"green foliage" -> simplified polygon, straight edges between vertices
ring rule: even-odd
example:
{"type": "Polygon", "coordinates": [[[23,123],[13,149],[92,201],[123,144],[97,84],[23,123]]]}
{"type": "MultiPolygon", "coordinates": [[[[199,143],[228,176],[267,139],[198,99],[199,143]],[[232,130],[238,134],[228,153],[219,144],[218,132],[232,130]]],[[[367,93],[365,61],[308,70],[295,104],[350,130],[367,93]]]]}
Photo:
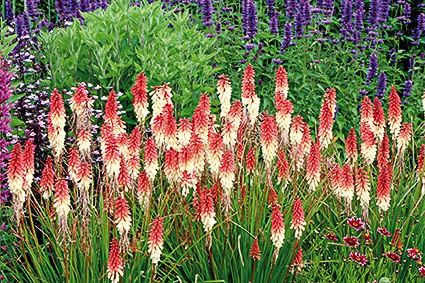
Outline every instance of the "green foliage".
{"type": "Polygon", "coordinates": [[[4,21],[0,18],[0,50],[1,54],[7,58],[9,54],[14,48],[18,42],[13,42],[16,37],[16,35],[14,34],[10,34],[10,27],[7,26],[4,21]]]}
{"type": "MultiPolygon", "coordinates": [[[[188,11],[182,13],[164,12],[159,1],[150,5],[130,6],[129,1],[112,1],[110,6],[104,11],[100,9],[90,13],[83,13],[84,21],[84,26],[76,19],[70,27],[55,30],[50,33],[44,31],[40,37],[43,46],[45,61],[50,67],[51,81],[46,81],[52,88],[67,89],[79,82],[84,82],[99,85],[105,89],[111,88],[128,94],[138,73],[145,72],[150,86],[160,85],[169,81],[175,95],[175,102],[178,110],[190,105],[200,93],[211,92],[211,88],[204,85],[212,85],[212,74],[218,70],[210,67],[207,63],[216,53],[212,52],[213,40],[204,37],[203,33],[191,25],[188,11]]],[[[127,101],[123,103],[125,108],[130,102],[130,96],[127,101]]],[[[187,110],[180,115],[187,115],[192,112],[187,110]]]]}

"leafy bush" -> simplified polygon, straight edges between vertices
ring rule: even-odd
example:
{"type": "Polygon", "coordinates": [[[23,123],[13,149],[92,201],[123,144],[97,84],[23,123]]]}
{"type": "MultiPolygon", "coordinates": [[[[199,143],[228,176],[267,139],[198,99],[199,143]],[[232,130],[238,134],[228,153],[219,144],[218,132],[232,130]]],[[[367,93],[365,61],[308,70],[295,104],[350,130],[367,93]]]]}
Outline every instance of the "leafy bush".
{"type": "MultiPolygon", "coordinates": [[[[171,11],[165,13],[159,1],[149,5],[131,6],[128,0],[113,1],[106,10],[98,10],[88,13],[83,13],[84,21],[83,27],[77,19],[68,27],[42,33],[40,39],[43,44],[43,53],[50,68],[51,81],[45,81],[53,88],[66,89],[78,82],[83,82],[99,85],[104,89],[111,87],[118,91],[125,92],[129,91],[137,73],[144,72],[150,78],[149,85],[155,85],[170,82],[175,94],[177,110],[183,108],[195,99],[199,93],[210,91],[211,75],[218,70],[210,67],[207,63],[216,53],[212,52],[213,40],[204,37],[203,33],[191,25],[188,12],[175,13],[171,11]]],[[[180,115],[189,115],[188,110],[180,115]]],[[[128,101],[123,106],[128,107],[128,101]]]]}

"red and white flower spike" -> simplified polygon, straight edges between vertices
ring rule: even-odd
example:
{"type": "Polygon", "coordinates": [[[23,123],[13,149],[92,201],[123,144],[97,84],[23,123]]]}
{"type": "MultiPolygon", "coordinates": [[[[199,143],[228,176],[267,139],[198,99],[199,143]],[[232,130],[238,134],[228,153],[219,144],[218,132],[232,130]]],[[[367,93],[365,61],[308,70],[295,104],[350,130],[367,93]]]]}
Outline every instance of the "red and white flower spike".
{"type": "Polygon", "coordinates": [[[190,143],[190,141],[192,134],[192,124],[188,118],[180,118],[179,123],[179,125],[177,135],[178,140],[179,148],[186,146],[190,143]]]}
{"type": "Polygon", "coordinates": [[[74,183],[78,183],[79,181],[78,174],[81,162],[79,153],[77,149],[73,147],[71,147],[68,153],[68,172],[71,179],[74,183]]]}
{"type": "Polygon", "coordinates": [[[242,92],[241,97],[243,106],[246,107],[247,111],[249,115],[250,123],[251,126],[254,125],[259,114],[260,100],[255,92],[255,80],[254,82],[255,73],[253,68],[250,63],[246,68],[243,75],[242,86],[242,92]]]}
{"type": "Polygon", "coordinates": [[[192,118],[193,132],[194,133],[198,135],[202,140],[204,145],[208,145],[208,137],[210,124],[210,120],[209,111],[210,113],[209,105],[206,101],[205,97],[208,98],[208,96],[205,96],[203,100],[204,103],[200,103],[203,101],[200,101],[194,112],[194,114],[192,118]]]}
{"type": "Polygon", "coordinates": [[[227,120],[232,122],[234,128],[239,129],[242,119],[243,114],[242,107],[242,102],[238,100],[234,101],[227,115],[227,120]]]}
{"type": "Polygon", "coordinates": [[[308,157],[307,162],[306,179],[309,186],[309,191],[314,191],[317,187],[320,182],[321,177],[320,172],[321,155],[320,152],[320,145],[316,143],[312,143],[310,151],[308,157]]]}
{"type": "Polygon", "coordinates": [[[238,129],[234,127],[232,122],[230,121],[224,123],[222,131],[223,137],[223,142],[227,149],[233,149],[237,141],[237,131],[238,129]]]}
{"type": "Polygon", "coordinates": [[[253,173],[255,169],[256,163],[255,148],[251,146],[250,147],[248,150],[246,158],[246,168],[249,173],[253,173]]]}
{"type": "Polygon", "coordinates": [[[124,270],[124,265],[121,258],[120,253],[120,249],[118,240],[115,238],[113,238],[110,244],[109,259],[108,258],[107,271],[107,275],[109,279],[110,279],[112,283],[118,283],[120,279],[120,277],[122,277],[124,273],[123,268],[124,270]]]}
{"type": "Polygon", "coordinates": [[[24,171],[24,185],[23,187],[28,193],[29,194],[31,186],[33,181],[34,175],[34,149],[35,147],[32,139],[28,139],[25,146],[22,156],[23,167],[24,171]]]}
{"type": "Polygon", "coordinates": [[[192,172],[194,169],[194,162],[193,153],[189,145],[182,148],[181,149],[178,153],[178,166],[179,172],[187,171],[188,172],[192,172]]]}
{"type": "Polygon", "coordinates": [[[360,129],[362,142],[361,147],[361,154],[363,158],[364,162],[365,165],[369,165],[372,164],[375,158],[377,149],[376,146],[373,132],[372,132],[371,128],[368,123],[362,121],[360,129]]]}
{"type": "Polygon", "coordinates": [[[117,112],[118,110],[117,96],[115,92],[116,91],[111,90],[108,97],[107,102],[105,106],[105,123],[108,123],[112,128],[113,133],[116,134],[125,132],[125,125],[121,119],[119,117],[117,112]]]}
{"type": "Polygon", "coordinates": [[[159,168],[158,163],[158,156],[155,144],[155,142],[152,138],[148,138],[145,144],[145,148],[144,153],[145,153],[144,158],[144,167],[147,174],[150,182],[153,184],[157,172],[159,168]]]}
{"type": "Polygon", "coordinates": [[[283,66],[279,66],[276,72],[276,76],[275,93],[275,101],[281,99],[285,100],[287,97],[289,88],[287,76],[287,73],[283,66]]]}
{"type": "Polygon", "coordinates": [[[131,181],[130,176],[128,170],[127,164],[123,156],[121,154],[120,159],[120,168],[117,180],[118,187],[123,191],[127,192],[130,187],[131,189],[131,181]]]}
{"type": "Polygon", "coordinates": [[[301,199],[297,198],[296,196],[293,206],[292,215],[292,219],[290,229],[294,229],[295,231],[295,237],[296,239],[300,239],[305,228],[306,223],[305,220],[304,212],[301,199]]]}
{"type": "Polygon", "coordinates": [[[56,182],[54,186],[55,193],[54,194],[54,202],[53,207],[55,208],[56,214],[60,222],[66,224],[67,217],[71,209],[70,206],[70,198],[68,184],[66,180],[65,179],[61,179],[57,181],[56,182]]]}
{"type": "Polygon", "coordinates": [[[208,143],[208,149],[206,153],[206,158],[210,168],[211,173],[214,177],[218,175],[220,170],[220,167],[222,159],[223,151],[223,147],[224,147],[222,138],[220,133],[213,133],[213,132],[209,134],[208,143]]]}
{"type": "Polygon", "coordinates": [[[383,164],[383,165],[379,170],[377,189],[377,205],[383,212],[387,211],[390,206],[391,194],[390,192],[391,190],[392,170],[390,162],[386,164],[383,164]]]}
{"type": "Polygon", "coordinates": [[[177,133],[177,124],[175,118],[173,114],[172,105],[170,104],[166,104],[163,109],[164,117],[164,139],[165,149],[176,148],[178,148],[177,133]]]}
{"type": "Polygon", "coordinates": [[[297,272],[301,271],[304,266],[303,259],[302,248],[301,246],[298,250],[296,255],[294,259],[293,265],[294,269],[296,268],[296,270],[293,270],[293,272],[297,272]]]}
{"type": "Polygon", "coordinates": [[[275,259],[277,259],[278,254],[278,250],[282,247],[284,239],[285,239],[285,228],[284,224],[283,215],[281,211],[281,208],[279,204],[275,204],[272,206],[271,225],[271,239],[275,248],[275,259]]]}
{"type": "Polygon", "coordinates": [[[190,189],[195,189],[198,182],[198,181],[194,172],[192,171],[183,170],[181,176],[181,194],[183,197],[187,197],[190,191],[190,189]]]}
{"type": "Polygon", "coordinates": [[[377,162],[378,168],[382,166],[382,164],[387,163],[389,159],[390,150],[389,147],[389,139],[387,134],[385,132],[380,146],[378,151],[377,162]]]}
{"type": "Polygon", "coordinates": [[[365,96],[362,102],[361,111],[361,123],[367,123],[369,126],[373,126],[373,109],[371,100],[366,96],[365,96]]]}
{"type": "Polygon", "coordinates": [[[78,133],[77,140],[78,149],[82,152],[88,153],[90,150],[92,138],[92,133],[88,130],[84,129],[80,129],[78,133]]]}
{"type": "Polygon", "coordinates": [[[172,91],[168,84],[165,84],[161,86],[154,86],[154,90],[150,94],[152,98],[152,112],[151,125],[152,127],[153,123],[158,115],[162,113],[163,109],[163,107],[167,104],[172,104],[172,91]]]}
{"type": "Polygon", "coordinates": [[[305,157],[309,154],[311,148],[312,140],[310,133],[310,130],[308,125],[305,121],[303,124],[303,134],[302,139],[295,152],[296,156],[295,159],[294,157],[297,170],[301,170],[304,166],[305,161],[305,157]]]}
{"type": "Polygon", "coordinates": [[[159,216],[157,216],[155,220],[150,224],[151,228],[149,232],[148,245],[148,252],[150,253],[150,257],[152,261],[152,264],[155,265],[159,263],[163,247],[163,217],[159,216]]]}
{"type": "Polygon", "coordinates": [[[373,118],[373,125],[371,128],[378,142],[382,141],[385,130],[385,126],[386,124],[384,112],[380,101],[378,98],[374,98],[373,118]]]}
{"type": "Polygon", "coordinates": [[[117,179],[119,174],[120,168],[120,154],[118,144],[116,140],[115,136],[112,132],[105,137],[105,146],[104,163],[106,171],[108,176],[113,179],[117,179]]]}
{"type": "Polygon", "coordinates": [[[54,189],[54,177],[53,162],[52,157],[48,156],[43,170],[42,173],[40,184],[40,194],[41,192],[43,199],[47,199],[51,196],[54,189]]]}
{"type": "Polygon", "coordinates": [[[291,145],[295,146],[299,145],[301,141],[303,136],[304,124],[303,118],[300,116],[295,116],[292,121],[292,122],[290,130],[290,141],[291,145]]]}
{"type": "Polygon", "coordinates": [[[135,179],[136,180],[141,167],[140,162],[140,158],[139,156],[131,155],[130,158],[127,163],[128,169],[130,176],[131,181],[134,183],[135,179]]]}
{"type": "Polygon", "coordinates": [[[356,136],[354,129],[355,128],[351,128],[349,135],[346,140],[346,146],[345,150],[347,159],[348,159],[348,163],[352,166],[354,165],[357,160],[358,156],[358,152],[356,136]]]}
{"type": "Polygon", "coordinates": [[[178,152],[171,148],[165,152],[164,171],[164,173],[168,181],[171,185],[175,184],[178,181],[180,173],[179,166],[178,152]]]}
{"type": "Polygon", "coordinates": [[[261,129],[260,141],[262,150],[263,157],[268,168],[271,169],[274,157],[276,156],[278,144],[278,131],[276,123],[274,117],[265,113],[262,118],[261,129]]]}
{"type": "Polygon", "coordinates": [[[151,124],[152,128],[152,133],[155,139],[155,142],[158,146],[160,148],[164,145],[165,141],[165,117],[164,113],[159,113],[161,114],[157,115],[151,124]]]}
{"type": "Polygon", "coordinates": [[[278,183],[279,185],[282,181],[283,183],[283,187],[286,187],[287,182],[290,180],[289,169],[289,165],[286,156],[285,150],[281,149],[283,150],[279,150],[277,156],[278,160],[277,162],[278,174],[278,183]]]}
{"type": "Polygon", "coordinates": [[[70,107],[73,113],[74,112],[77,116],[77,118],[81,119],[81,118],[90,116],[92,107],[94,101],[88,96],[88,92],[83,84],[79,84],[76,90],[75,89],[75,94],[71,97],[70,102],[70,107]]]}
{"type": "Polygon", "coordinates": [[[221,106],[220,118],[221,117],[227,117],[229,111],[231,106],[231,101],[230,103],[232,91],[231,84],[231,83],[227,75],[219,75],[218,77],[219,79],[217,85],[217,91],[221,106]]]}
{"type": "Polygon", "coordinates": [[[341,196],[341,180],[342,170],[339,164],[333,164],[330,171],[330,184],[331,188],[336,196],[341,196]]]}
{"type": "Polygon", "coordinates": [[[131,220],[131,213],[128,207],[128,204],[126,199],[122,194],[116,198],[115,205],[115,219],[114,223],[116,224],[116,227],[122,237],[126,233],[130,230],[132,218],[131,220]]]}
{"type": "Polygon", "coordinates": [[[140,73],[136,78],[136,81],[134,86],[132,87],[131,92],[133,95],[133,107],[136,114],[136,117],[139,123],[142,123],[146,118],[149,113],[148,107],[149,105],[147,93],[148,93],[147,82],[147,78],[144,73],[140,73]]]}
{"type": "Polygon", "coordinates": [[[258,238],[255,238],[253,244],[252,244],[249,256],[255,260],[261,260],[261,253],[260,248],[258,242],[258,238]]]}
{"type": "Polygon", "coordinates": [[[93,174],[91,166],[92,165],[88,162],[81,162],[79,168],[78,175],[77,173],[77,178],[79,181],[77,184],[77,186],[80,190],[87,191],[89,190],[93,180],[93,174]]]}
{"type": "Polygon", "coordinates": [[[26,198],[27,194],[23,188],[24,180],[24,176],[23,155],[21,145],[18,143],[16,143],[13,148],[10,157],[8,165],[8,181],[9,189],[13,197],[13,204],[15,216],[18,222],[18,224],[23,214],[22,208],[26,198]]]}
{"type": "Polygon", "coordinates": [[[233,183],[235,179],[235,158],[233,152],[229,150],[228,150],[223,153],[219,172],[220,182],[224,195],[230,197],[231,192],[233,188],[233,183]]]}
{"type": "Polygon", "coordinates": [[[321,145],[322,149],[326,149],[332,141],[333,136],[332,132],[333,120],[336,107],[335,97],[336,93],[334,89],[326,89],[325,99],[322,106],[319,117],[319,121],[318,138],[321,145]]]}
{"type": "Polygon", "coordinates": [[[128,135],[124,132],[125,133],[120,133],[116,135],[116,140],[119,150],[120,155],[123,156],[125,160],[128,160],[129,156],[129,152],[128,148],[129,142],[128,135]]]}
{"type": "Polygon", "coordinates": [[[148,178],[147,174],[144,170],[139,173],[138,180],[137,195],[139,203],[142,207],[144,209],[146,209],[149,203],[149,201],[151,194],[152,188],[148,178]]]}
{"type": "Polygon", "coordinates": [[[216,222],[215,218],[214,203],[212,196],[212,194],[211,189],[205,188],[205,189],[200,191],[200,192],[199,215],[203,224],[204,230],[207,233],[211,231],[213,227],[216,222]]]}
{"type": "Polygon", "coordinates": [[[66,135],[64,128],[66,123],[66,115],[63,98],[59,92],[55,89],[52,93],[50,103],[50,110],[48,120],[48,138],[51,146],[53,150],[53,153],[56,159],[58,159],[62,152],[64,148],[65,137],[66,135]]]}
{"type": "Polygon", "coordinates": [[[388,121],[390,129],[390,133],[392,134],[394,140],[397,137],[399,132],[402,120],[401,100],[394,86],[391,86],[390,94],[388,102],[388,121]]]}
{"type": "Polygon", "coordinates": [[[139,127],[135,127],[130,135],[128,143],[128,151],[130,156],[135,156],[140,157],[140,156],[142,141],[140,129],[139,127]]]}
{"type": "Polygon", "coordinates": [[[412,135],[412,126],[410,123],[406,123],[406,122],[401,125],[401,130],[400,128],[399,134],[397,138],[397,148],[399,152],[399,153],[403,153],[407,147],[411,139],[412,135]]]}
{"type": "Polygon", "coordinates": [[[197,176],[201,175],[203,172],[205,168],[205,152],[203,143],[201,139],[198,134],[193,134],[190,140],[190,144],[189,145],[192,155],[194,170],[197,176]]]}
{"type": "Polygon", "coordinates": [[[363,214],[363,218],[367,223],[368,219],[368,212],[370,200],[371,199],[370,192],[370,185],[369,176],[366,170],[361,168],[359,168],[356,175],[355,179],[356,187],[356,193],[357,197],[360,201],[360,204],[362,208],[363,214]]]}
{"type": "Polygon", "coordinates": [[[276,122],[279,129],[282,133],[282,137],[283,141],[285,144],[289,142],[289,139],[288,134],[290,129],[291,123],[291,116],[293,112],[293,107],[292,103],[288,100],[285,100],[281,101],[276,101],[276,109],[277,111],[275,115],[276,119],[276,122]]]}

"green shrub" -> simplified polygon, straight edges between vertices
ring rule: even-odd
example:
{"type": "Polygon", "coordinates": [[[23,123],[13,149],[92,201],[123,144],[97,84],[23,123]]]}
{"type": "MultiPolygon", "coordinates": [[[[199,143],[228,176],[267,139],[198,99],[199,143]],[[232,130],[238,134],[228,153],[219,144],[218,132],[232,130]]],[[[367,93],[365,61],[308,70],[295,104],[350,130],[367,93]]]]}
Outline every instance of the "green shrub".
{"type": "MultiPolygon", "coordinates": [[[[211,68],[208,62],[215,54],[211,49],[215,39],[208,39],[191,24],[188,12],[175,13],[171,11],[165,13],[159,1],[150,5],[130,6],[129,1],[115,1],[105,10],[99,10],[89,13],[83,13],[84,26],[77,19],[67,28],[56,29],[51,33],[43,32],[40,37],[46,62],[50,67],[51,81],[46,81],[52,88],[67,89],[77,82],[84,82],[101,86],[104,90],[111,86],[116,92],[120,91],[128,94],[138,73],[145,72],[149,80],[149,86],[158,85],[169,82],[174,92],[177,109],[184,107],[193,100],[201,93],[213,91],[205,85],[212,85],[212,74],[219,70],[211,68]]],[[[128,95],[123,98],[128,97],[129,101],[122,102],[125,110],[131,100],[128,95]]],[[[192,110],[188,110],[181,115],[188,115],[192,110]]]]}

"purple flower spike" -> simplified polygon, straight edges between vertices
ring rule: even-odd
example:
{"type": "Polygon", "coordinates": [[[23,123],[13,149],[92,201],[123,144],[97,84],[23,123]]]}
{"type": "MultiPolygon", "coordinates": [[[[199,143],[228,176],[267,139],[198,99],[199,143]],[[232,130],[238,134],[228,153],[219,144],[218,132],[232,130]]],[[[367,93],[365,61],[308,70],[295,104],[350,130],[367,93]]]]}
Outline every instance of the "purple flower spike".
{"type": "Polygon", "coordinates": [[[276,12],[270,19],[269,21],[270,31],[272,34],[277,35],[278,35],[279,23],[279,21],[276,15],[276,12]]]}
{"type": "Polygon", "coordinates": [[[379,75],[377,87],[377,92],[376,96],[380,99],[382,99],[384,96],[386,89],[386,74],[383,72],[382,71],[380,75],[379,75]]]}

